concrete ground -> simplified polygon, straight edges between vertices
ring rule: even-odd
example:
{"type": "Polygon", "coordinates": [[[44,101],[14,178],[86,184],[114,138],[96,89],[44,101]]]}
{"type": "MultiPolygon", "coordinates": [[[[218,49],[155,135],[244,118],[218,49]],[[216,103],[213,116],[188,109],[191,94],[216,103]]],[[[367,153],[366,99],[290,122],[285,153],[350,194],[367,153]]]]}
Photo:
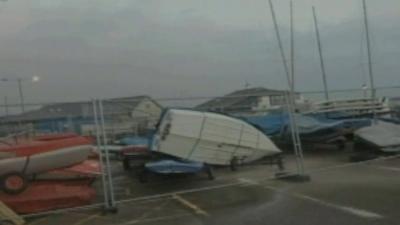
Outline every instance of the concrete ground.
{"type": "MultiPolygon", "coordinates": [[[[228,169],[219,169],[215,171],[216,180],[208,181],[206,175],[200,174],[196,176],[175,178],[153,178],[146,184],[140,184],[134,176],[122,171],[122,165],[114,162],[113,171],[115,182],[115,191],[117,200],[122,201],[118,206],[118,213],[103,215],[101,210],[84,210],[73,212],[67,212],[29,220],[29,224],[52,225],[67,225],[150,224],[176,225],[183,224],[226,224],[235,225],[244,224],[248,225],[271,224],[283,225],[288,224],[321,225],[346,224],[358,225],[379,224],[389,225],[400,224],[400,215],[398,211],[400,204],[400,158],[383,158],[368,162],[348,164],[349,152],[326,151],[309,153],[305,155],[305,167],[311,178],[311,182],[299,183],[282,180],[271,179],[277,170],[275,166],[268,165],[246,166],[233,173],[228,169]],[[160,195],[155,198],[139,198],[146,196],[156,195],[160,195]]],[[[292,171],[296,168],[295,159],[289,155],[286,159],[287,169],[292,171]]]]}

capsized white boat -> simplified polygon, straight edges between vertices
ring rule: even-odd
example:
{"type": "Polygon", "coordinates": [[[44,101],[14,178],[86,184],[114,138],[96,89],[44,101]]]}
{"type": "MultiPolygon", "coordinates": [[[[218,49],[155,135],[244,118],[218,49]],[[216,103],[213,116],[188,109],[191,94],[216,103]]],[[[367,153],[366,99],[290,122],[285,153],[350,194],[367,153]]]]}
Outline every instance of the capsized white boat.
{"type": "Polygon", "coordinates": [[[91,153],[93,147],[90,145],[79,145],[81,146],[68,147],[59,149],[52,151],[35,154],[30,156],[16,157],[5,158],[0,160],[0,176],[13,172],[19,172],[28,175],[45,172],[51,170],[67,167],[72,165],[80,163],[86,160],[91,153]]]}
{"type": "Polygon", "coordinates": [[[400,152],[400,125],[392,123],[382,121],[378,121],[370,126],[365,127],[355,131],[356,141],[366,143],[375,147],[384,152],[400,152]]]}
{"type": "Polygon", "coordinates": [[[263,158],[263,157],[277,154],[281,152],[270,139],[259,130],[252,125],[242,120],[216,113],[177,109],[170,109],[164,112],[161,118],[156,132],[153,138],[151,150],[187,160],[201,162],[213,165],[230,165],[234,159],[244,163],[251,162],[263,158]]]}

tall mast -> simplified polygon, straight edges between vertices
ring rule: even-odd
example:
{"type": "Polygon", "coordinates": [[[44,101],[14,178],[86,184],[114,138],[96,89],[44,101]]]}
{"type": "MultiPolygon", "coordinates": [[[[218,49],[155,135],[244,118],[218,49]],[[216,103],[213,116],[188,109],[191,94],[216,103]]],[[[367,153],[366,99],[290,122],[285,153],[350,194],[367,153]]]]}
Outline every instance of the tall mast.
{"type": "Polygon", "coordinates": [[[293,30],[294,26],[293,21],[293,3],[294,2],[290,1],[290,49],[291,59],[290,63],[291,69],[291,91],[294,91],[295,89],[295,85],[294,68],[294,34],[293,30]]]}
{"type": "MultiPolygon", "coordinates": [[[[273,5],[271,0],[269,0],[269,4],[272,18],[276,35],[283,64],[289,88],[288,111],[289,116],[291,133],[294,147],[294,152],[296,156],[297,168],[300,175],[304,175],[303,153],[302,148],[301,142],[298,131],[296,116],[294,115],[295,101],[293,88],[294,86],[292,78],[293,74],[290,74],[281,39],[278,25],[273,5]]],[[[292,69],[294,64],[292,60],[292,69]]],[[[294,53],[293,49],[291,52],[294,53]]]]}
{"type": "Polygon", "coordinates": [[[292,116],[292,122],[291,126],[293,127],[294,135],[294,143],[297,147],[299,166],[300,169],[299,172],[300,175],[304,175],[303,151],[296,117],[295,112],[296,114],[296,104],[295,83],[295,72],[294,68],[295,62],[294,56],[295,58],[294,51],[295,53],[294,47],[295,49],[294,42],[294,28],[293,17],[294,19],[293,12],[293,1],[291,0],[290,3],[290,37],[291,41],[290,46],[291,59],[290,63],[291,67],[291,80],[289,81],[291,85],[290,86],[290,96],[292,108],[291,112],[292,116]]]}
{"type": "MultiPolygon", "coordinates": [[[[376,98],[376,91],[374,82],[374,78],[372,66],[372,60],[370,46],[370,42],[369,31],[368,20],[367,11],[366,0],[362,0],[363,5],[364,19],[366,38],[367,49],[368,59],[368,68],[370,80],[371,96],[373,102],[375,102],[376,98]]],[[[376,117],[377,117],[375,108],[373,108],[373,122],[375,123],[377,122],[376,117]]]]}
{"type": "Polygon", "coordinates": [[[364,19],[366,38],[367,49],[368,59],[368,67],[370,82],[371,93],[371,97],[374,101],[376,96],[376,91],[374,82],[374,78],[372,64],[372,60],[370,46],[369,27],[368,22],[367,9],[366,0],[362,0],[363,5],[364,19]]]}
{"type": "Polygon", "coordinates": [[[284,68],[287,78],[290,83],[289,87],[291,87],[291,83],[290,74],[287,62],[283,48],[283,47],[282,43],[278,26],[275,13],[272,2],[273,1],[269,0],[269,3],[272,17],[275,31],[281,56],[283,63],[284,68]]]}
{"type": "Polygon", "coordinates": [[[322,45],[321,43],[319,31],[315,7],[313,6],[312,8],[314,21],[316,38],[317,40],[318,49],[319,53],[320,63],[322,75],[323,84],[324,88],[325,100],[329,100],[329,96],[327,83],[325,66],[323,57],[322,52],[322,45]]]}

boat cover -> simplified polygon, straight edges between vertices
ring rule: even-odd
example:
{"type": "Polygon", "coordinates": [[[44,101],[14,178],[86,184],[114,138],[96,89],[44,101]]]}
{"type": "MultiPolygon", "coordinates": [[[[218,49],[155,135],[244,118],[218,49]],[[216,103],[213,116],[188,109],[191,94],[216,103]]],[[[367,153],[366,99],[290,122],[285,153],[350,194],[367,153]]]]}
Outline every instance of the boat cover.
{"type": "Polygon", "coordinates": [[[31,156],[36,154],[54,151],[59,149],[77,146],[86,145],[91,145],[92,141],[91,140],[81,136],[74,136],[70,137],[62,138],[57,138],[53,139],[48,137],[43,140],[38,141],[38,140],[16,145],[8,146],[4,146],[0,147],[0,152],[10,152],[14,153],[16,157],[31,156]]]}
{"type": "Polygon", "coordinates": [[[322,122],[331,121],[341,121],[343,124],[344,128],[355,130],[363,127],[370,126],[371,124],[372,119],[370,118],[360,118],[340,117],[340,115],[345,115],[342,113],[340,114],[338,113],[335,115],[324,113],[309,113],[311,114],[307,114],[307,116],[312,117],[322,122]]]}
{"type": "Polygon", "coordinates": [[[125,137],[119,140],[118,139],[119,144],[127,146],[137,145],[144,146],[148,146],[149,144],[149,139],[145,137],[135,136],[131,136],[133,137],[125,137]]]}
{"type": "Polygon", "coordinates": [[[156,173],[164,174],[183,173],[195,173],[199,172],[204,169],[204,164],[199,162],[182,161],[172,160],[159,160],[161,161],[147,163],[145,164],[145,168],[150,171],[156,173]]]}
{"type": "Polygon", "coordinates": [[[399,148],[395,148],[400,146],[400,125],[392,123],[381,121],[377,121],[377,123],[370,126],[366,127],[360,129],[355,132],[356,137],[360,138],[383,149],[383,151],[396,151],[400,150],[399,148]]]}
{"type": "MultiPolygon", "coordinates": [[[[285,130],[290,131],[289,122],[289,118],[288,114],[273,114],[269,115],[251,117],[247,117],[246,120],[260,128],[265,134],[272,136],[282,134],[285,130]]],[[[338,121],[330,120],[326,119],[325,121],[318,120],[312,117],[306,116],[299,114],[295,114],[300,134],[310,134],[322,130],[334,128],[343,128],[343,121],[338,121]]]]}
{"type": "Polygon", "coordinates": [[[285,116],[282,114],[270,114],[272,115],[258,116],[246,117],[245,119],[250,123],[256,126],[262,130],[264,134],[268,135],[269,136],[274,136],[280,134],[284,125],[286,124],[288,120],[287,116],[285,116]]]}

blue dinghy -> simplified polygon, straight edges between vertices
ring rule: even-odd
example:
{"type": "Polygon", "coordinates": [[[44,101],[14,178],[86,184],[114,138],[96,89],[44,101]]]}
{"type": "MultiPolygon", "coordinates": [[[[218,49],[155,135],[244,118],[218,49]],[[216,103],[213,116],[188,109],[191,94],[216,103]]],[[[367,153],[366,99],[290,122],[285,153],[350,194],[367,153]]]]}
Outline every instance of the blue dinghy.
{"type": "Polygon", "coordinates": [[[150,162],[145,164],[145,169],[154,173],[163,174],[174,174],[193,173],[197,173],[203,171],[205,167],[203,163],[197,162],[181,161],[166,159],[168,160],[162,160],[154,162],[150,162]]]}
{"type": "Polygon", "coordinates": [[[153,162],[149,162],[144,165],[143,171],[139,173],[139,181],[144,183],[148,181],[149,176],[152,172],[154,174],[165,175],[175,175],[192,174],[196,174],[202,172],[206,173],[209,180],[213,180],[214,176],[210,167],[201,162],[185,161],[176,160],[172,159],[166,159],[153,162]]]}

